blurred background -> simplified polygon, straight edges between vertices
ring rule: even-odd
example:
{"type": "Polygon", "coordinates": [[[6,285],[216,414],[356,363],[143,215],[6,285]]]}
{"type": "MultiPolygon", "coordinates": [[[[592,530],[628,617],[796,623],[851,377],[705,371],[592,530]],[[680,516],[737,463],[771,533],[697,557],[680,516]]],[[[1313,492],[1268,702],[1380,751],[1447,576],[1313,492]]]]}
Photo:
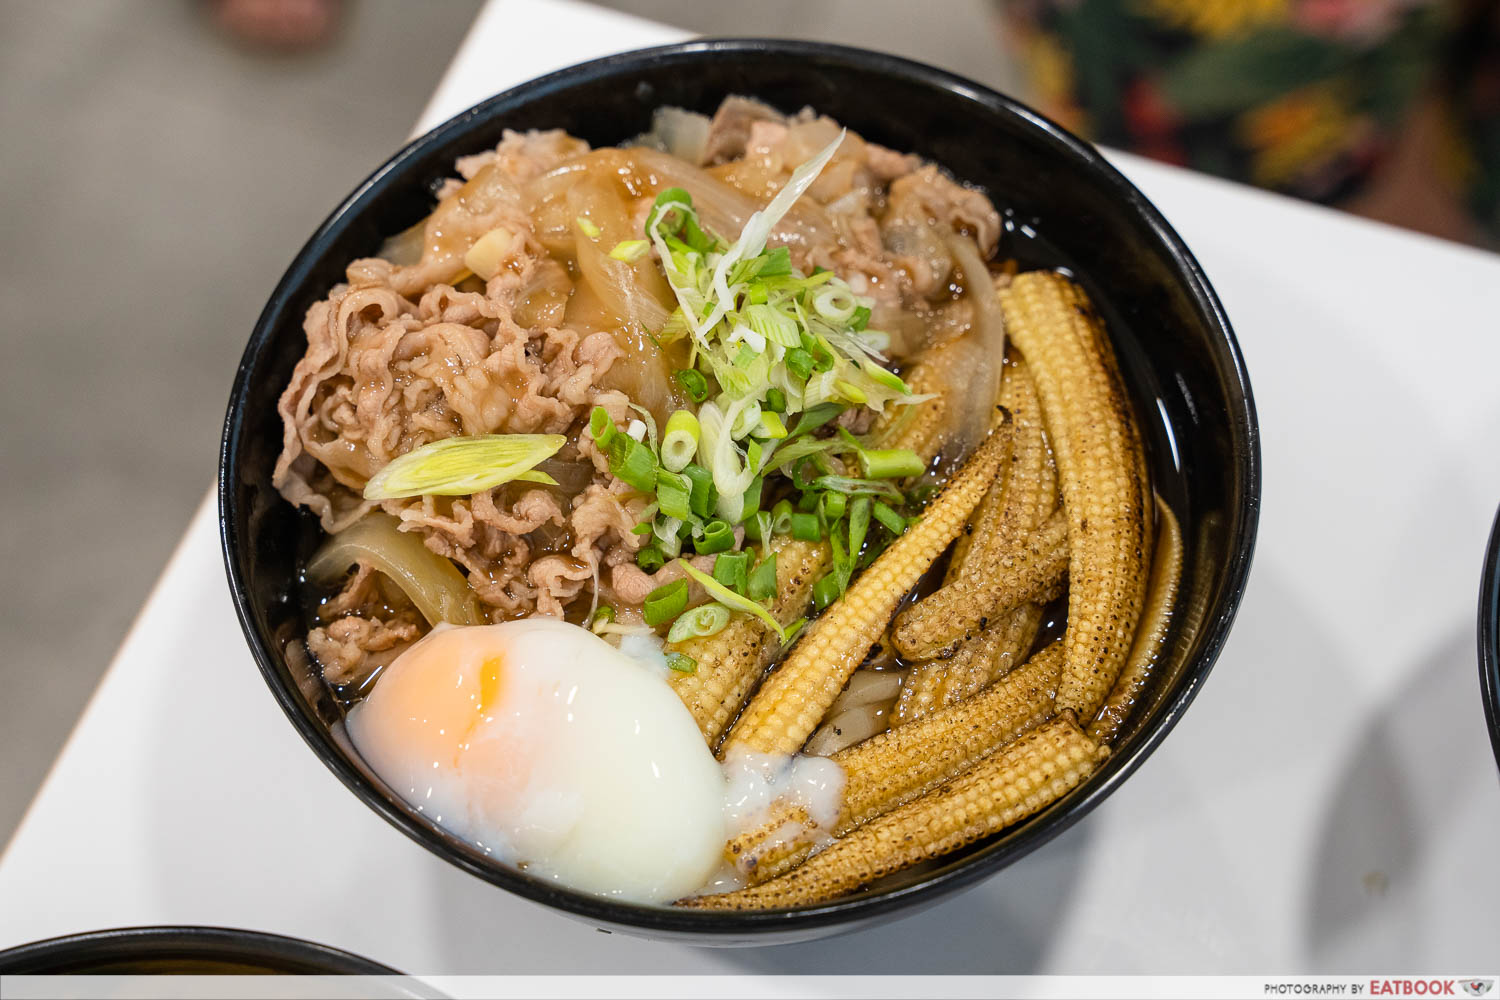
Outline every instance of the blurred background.
{"type": "MultiPolygon", "coordinates": [[[[477,11],[481,0],[8,0],[0,5],[0,220],[0,301],[6,320],[0,382],[6,473],[0,483],[1,606],[0,844],[8,837],[213,478],[220,423],[235,364],[261,305],[290,258],[331,207],[404,140],[477,11]]],[[[1032,101],[1071,127],[1105,143],[1436,235],[1491,246],[1500,232],[1500,70],[1496,3],[1489,0],[761,0],[751,7],[684,0],[601,0],[605,5],[702,33],[813,38],[882,49],[937,64],[1032,101]]],[[[203,649],[205,667],[227,651],[203,649]]]]}

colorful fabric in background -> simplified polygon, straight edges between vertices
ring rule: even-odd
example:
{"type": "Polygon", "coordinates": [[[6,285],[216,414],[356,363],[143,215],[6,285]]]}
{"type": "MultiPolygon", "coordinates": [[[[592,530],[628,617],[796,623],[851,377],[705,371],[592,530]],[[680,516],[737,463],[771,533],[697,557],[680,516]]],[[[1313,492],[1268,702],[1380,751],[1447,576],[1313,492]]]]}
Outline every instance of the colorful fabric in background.
{"type": "Polygon", "coordinates": [[[1444,171],[1482,224],[1500,239],[1500,45],[1493,0],[1462,6],[1440,0],[999,0],[1010,39],[1016,43],[1040,108],[1068,127],[1101,143],[1306,199],[1329,203],[1341,201],[1364,187],[1390,151],[1415,102],[1436,90],[1448,95],[1450,112],[1444,171]]]}

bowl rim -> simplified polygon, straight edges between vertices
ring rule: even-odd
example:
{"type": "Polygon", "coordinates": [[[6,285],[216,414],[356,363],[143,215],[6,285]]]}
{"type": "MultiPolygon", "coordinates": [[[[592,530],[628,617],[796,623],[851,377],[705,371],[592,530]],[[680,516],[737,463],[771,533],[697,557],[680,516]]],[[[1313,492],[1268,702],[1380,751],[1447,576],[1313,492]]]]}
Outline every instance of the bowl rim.
{"type": "Polygon", "coordinates": [[[267,932],[218,926],[190,925],[153,925],[112,928],[68,934],[31,942],[0,951],[0,974],[53,974],[45,971],[12,973],[11,969],[35,967],[37,963],[69,963],[92,951],[146,951],[146,958],[186,957],[247,964],[265,963],[264,968],[277,968],[287,959],[324,969],[327,975],[401,976],[397,970],[342,949],[303,939],[267,932]]]}
{"type": "Polygon", "coordinates": [[[236,614],[264,678],[293,725],[325,765],[368,806],[415,842],[466,872],[527,899],[591,920],[640,931],[702,938],[753,937],[788,934],[875,917],[928,903],[985,879],[1070,828],[1103,801],[1151,755],[1196,696],[1222,650],[1243,595],[1257,535],[1261,488],[1260,434],[1245,363],[1227,314],[1197,260],[1157,208],[1094,147],[1019,101],[952,72],[891,54],[821,42],[736,37],[699,39],[633,50],[583,62],[530,80],[484,100],[405,144],[348,195],[304,244],[277,285],[257,322],[235,376],[221,442],[218,497],[222,550],[236,614]],[[1147,224],[1212,333],[1213,365],[1228,389],[1231,476],[1244,484],[1244,498],[1231,513],[1220,606],[1202,624],[1202,652],[1184,671],[1180,687],[1163,705],[1160,721],[1125,752],[1113,755],[1096,780],[1035,816],[969,861],[906,887],[790,910],[716,911],[630,904],[569,890],[457,852],[434,838],[428,826],[394,805],[330,743],[297,690],[281,681],[274,656],[255,626],[248,593],[234,554],[239,532],[231,474],[238,457],[239,415],[249,380],[287,296],[302,283],[334,229],[393,172],[428,148],[463,133],[476,120],[504,114],[552,92],[662,62],[691,62],[740,54],[829,60],[919,86],[946,91],[995,113],[1019,119],[1088,171],[1147,224]]]}
{"type": "Polygon", "coordinates": [[[1498,509],[1490,532],[1482,573],[1477,620],[1478,660],[1482,707],[1496,765],[1500,768],[1500,509],[1498,509]]]}

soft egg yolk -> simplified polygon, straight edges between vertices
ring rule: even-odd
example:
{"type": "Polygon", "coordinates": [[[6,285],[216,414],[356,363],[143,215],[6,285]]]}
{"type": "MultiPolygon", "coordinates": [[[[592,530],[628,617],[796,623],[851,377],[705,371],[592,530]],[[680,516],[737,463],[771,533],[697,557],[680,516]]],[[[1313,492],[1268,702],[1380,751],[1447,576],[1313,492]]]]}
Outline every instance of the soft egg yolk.
{"type": "Polygon", "coordinates": [[[348,729],[356,747],[374,771],[414,808],[498,858],[584,891],[636,901],[668,901],[696,890],[713,874],[724,842],[723,775],[686,708],[654,668],[624,655],[586,629],[548,618],[495,625],[436,629],[393,662],[379,678],[370,696],[349,714],[348,729]]]}

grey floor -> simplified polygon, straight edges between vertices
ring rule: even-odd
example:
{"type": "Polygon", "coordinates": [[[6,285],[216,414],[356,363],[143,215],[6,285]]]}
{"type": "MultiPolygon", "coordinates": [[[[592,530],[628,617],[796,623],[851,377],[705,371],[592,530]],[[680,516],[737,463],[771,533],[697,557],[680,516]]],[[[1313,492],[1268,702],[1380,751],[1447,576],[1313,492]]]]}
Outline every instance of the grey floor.
{"type": "MultiPolygon", "coordinates": [[[[240,50],[214,29],[195,0],[5,0],[0,3],[0,431],[4,469],[0,485],[0,844],[8,838],[214,474],[215,446],[233,368],[260,306],[291,255],[336,201],[403,140],[480,5],[478,0],[352,2],[338,43],[313,54],[274,56],[240,50]]],[[[909,54],[1002,86],[1010,82],[984,0],[823,0],[763,0],[750,6],[675,0],[615,0],[618,8],[704,33],[778,35],[836,40],[909,54]]]]}

